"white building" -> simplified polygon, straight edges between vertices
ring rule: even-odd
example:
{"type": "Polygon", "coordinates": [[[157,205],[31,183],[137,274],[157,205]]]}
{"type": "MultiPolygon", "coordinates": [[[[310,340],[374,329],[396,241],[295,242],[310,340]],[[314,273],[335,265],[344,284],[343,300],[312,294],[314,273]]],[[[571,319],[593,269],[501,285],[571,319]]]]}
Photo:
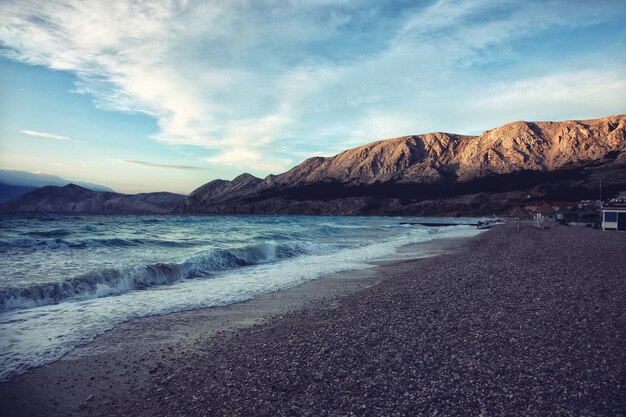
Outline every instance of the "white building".
{"type": "Polygon", "coordinates": [[[626,231],[626,192],[620,192],[618,197],[611,199],[602,209],[602,230],[609,230],[626,231]]]}
{"type": "Polygon", "coordinates": [[[617,206],[613,207],[610,206],[602,208],[602,230],[611,230],[626,231],[626,206],[622,207],[617,206]]]}

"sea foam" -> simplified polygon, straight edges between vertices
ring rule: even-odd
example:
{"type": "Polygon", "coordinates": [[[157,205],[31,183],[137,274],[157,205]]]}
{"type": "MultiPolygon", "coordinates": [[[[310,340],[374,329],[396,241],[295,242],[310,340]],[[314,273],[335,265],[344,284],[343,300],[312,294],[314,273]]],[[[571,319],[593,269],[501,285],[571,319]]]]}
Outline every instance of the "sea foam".
{"type": "Polygon", "coordinates": [[[241,302],[262,294],[287,288],[332,272],[369,267],[368,260],[393,255],[399,246],[444,237],[469,236],[477,233],[476,229],[465,226],[440,227],[400,226],[392,218],[276,216],[139,217],[127,216],[96,216],[90,217],[54,216],[38,223],[36,218],[4,218],[0,253],[0,320],[0,334],[9,336],[0,338],[0,380],[5,380],[30,368],[54,361],[73,349],[120,323],[138,317],[241,302]]]}

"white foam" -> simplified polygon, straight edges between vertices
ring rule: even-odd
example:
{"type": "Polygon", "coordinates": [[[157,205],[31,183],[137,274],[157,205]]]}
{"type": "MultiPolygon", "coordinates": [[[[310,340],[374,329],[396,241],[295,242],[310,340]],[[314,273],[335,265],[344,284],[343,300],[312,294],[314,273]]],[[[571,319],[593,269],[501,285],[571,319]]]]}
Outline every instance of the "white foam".
{"type": "Polygon", "coordinates": [[[57,360],[76,346],[89,340],[120,323],[133,318],[203,307],[224,305],[244,301],[261,294],[277,291],[333,272],[371,267],[366,261],[391,255],[401,246],[440,237],[452,237],[471,236],[479,232],[474,228],[460,226],[443,228],[439,230],[411,229],[389,241],[358,248],[347,249],[329,253],[321,251],[309,255],[292,258],[276,263],[263,263],[226,272],[209,279],[188,280],[165,286],[160,286],[141,291],[133,291],[110,297],[68,301],[63,303],[7,312],[0,315],[0,375],[0,381],[5,380],[30,368],[57,360]]]}
{"type": "Polygon", "coordinates": [[[166,285],[188,278],[196,278],[239,267],[278,261],[282,259],[309,254],[326,253],[340,249],[340,245],[306,242],[278,243],[271,241],[265,243],[229,249],[213,249],[199,253],[181,263],[155,263],[122,268],[94,271],[68,280],[53,282],[35,283],[28,286],[9,287],[0,289],[0,311],[47,305],[69,300],[77,300],[103,297],[159,285],[166,285]]]}

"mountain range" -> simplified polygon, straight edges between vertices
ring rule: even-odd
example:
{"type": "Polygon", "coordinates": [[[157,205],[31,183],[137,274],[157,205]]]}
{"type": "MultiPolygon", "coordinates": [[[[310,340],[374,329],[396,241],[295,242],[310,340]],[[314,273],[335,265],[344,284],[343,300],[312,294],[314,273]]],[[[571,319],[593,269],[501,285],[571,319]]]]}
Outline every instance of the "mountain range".
{"type": "MultiPolygon", "coordinates": [[[[309,158],[285,173],[259,178],[245,173],[232,180],[214,180],[200,187],[187,196],[169,195],[157,209],[164,210],[172,202],[170,210],[175,213],[206,214],[244,213],[285,214],[397,215],[460,215],[500,213],[532,201],[573,201],[598,198],[600,181],[606,197],[626,188],[626,114],[597,119],[556,122],[513,122],[475,136],[438,132],[382,140],[342,152],[334,156],[309,158]]],[[[1,211],[38,211],[47,210],[68,212],[129,210],[132,205],[124,205],[119,201],[131,201],[130,196],[108,199],[91,195],[82,197],[73,190],[45,188],[46,192],[33,191],[0,207],[1,211]],[[73,194],[65,203],[51,204],[57,194],[73,194]]],[[[143,201],[151,194],[142,194],[133,204],[143,201]]]]}
{"type": "Polygon", "coordinates": [[[544,199],[566,201],[598,197],[598,186],[602,177],[606,196],[626,187],[626,114],[591,120],[552,122],[513,122],[475,136],[439,132],[382,140],[342,152],[335,156],[310,158],[285,173],[260,179],[245,173],[230,181],[218,180],[212,181],[195,190],[174,208],[177,213],[257,213],[434,215],[484,214],[503,211],[532,200],[544,199]]]}
{"type": "Polygon", "coordinates": [[[77,213],[100,214],[166,214],[171,213],[176,204],[183,200],[186,196],[167,192],[143,193],[130,195],[112,192],[95,191],[73,184],[62,186],[47,186],[39,188],[0,205],[0,211],[7,212],[36,213],[77,213]]]}
{"type": "Polygon", "coordinates": [[[102,185],[80,181],[71,181],[57,176],[39,173],[34,173],[16,170],[4,170],[0,169],[0,203],[4,202],[17,197],[37,188],[50,185],[62,186],[74,183],[78,185],[92,190],[114,192],[110,188],[102,185]]]}

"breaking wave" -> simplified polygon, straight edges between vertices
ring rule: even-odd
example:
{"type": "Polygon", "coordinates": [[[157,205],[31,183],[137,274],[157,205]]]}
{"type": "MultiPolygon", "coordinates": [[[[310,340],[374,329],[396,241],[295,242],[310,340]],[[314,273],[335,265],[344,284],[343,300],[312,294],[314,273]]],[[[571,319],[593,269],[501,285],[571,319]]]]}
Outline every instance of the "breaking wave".
{"type": "Polygon", "coordinates": [[[117,269],[110,269],[92,272],[60,282],[39,283],[21,287],[11,287],[0,290],[0,311],[4,311],[58,303],[64,300],[98,298],[134,290],[140,290],[156,286],[169,284],[186,279],[207,277],[225,270],[273,262],[302,255],[308,255],[328,253],[343,248],[339,245],[298,242],[279,244],[271,242],[244,247],[228,249],[215,249],[203,252],[180,263],[155,263],[117,269]]]}

